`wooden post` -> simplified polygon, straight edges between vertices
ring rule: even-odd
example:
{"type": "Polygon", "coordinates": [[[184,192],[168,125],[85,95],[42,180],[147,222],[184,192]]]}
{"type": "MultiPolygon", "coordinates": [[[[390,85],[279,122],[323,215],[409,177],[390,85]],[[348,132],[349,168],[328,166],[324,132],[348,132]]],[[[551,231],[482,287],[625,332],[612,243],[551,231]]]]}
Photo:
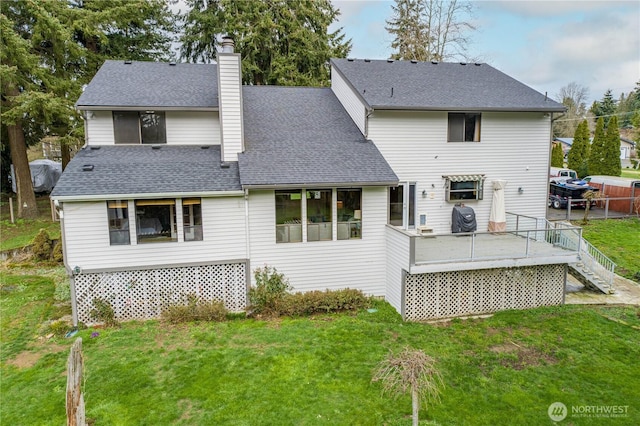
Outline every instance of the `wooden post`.
{"type": "Polygon", "coordinates": [[[13,204],[13,199],[11,196],[9,199],[10,218],[12,224],[15,223],[14,211],[13,204]]]}
{"type": "Polygon", "coordinates": [[[83,367],[82,344],[82,339],[78,337],[71,348],[68,360],[67,373],[66,406],[67,422],[67,426],[86,426],[85,413],[85,409],[81,386],[82,385],[83,367]]]}

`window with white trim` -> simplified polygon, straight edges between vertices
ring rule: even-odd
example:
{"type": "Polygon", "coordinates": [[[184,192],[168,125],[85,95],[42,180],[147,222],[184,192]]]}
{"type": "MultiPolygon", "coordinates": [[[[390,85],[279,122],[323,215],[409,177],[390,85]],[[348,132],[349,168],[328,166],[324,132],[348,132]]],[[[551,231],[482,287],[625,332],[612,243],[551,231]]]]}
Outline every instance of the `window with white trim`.
{"type": "Polygon", "coordinates": [[[448,142],[480,142],[481,114],[477,113],[448,113],[448,142]]]}
{"type": "Polygon", "coordinates": [[[483,199],[484,182],[485,178],[484,175],[479,174],[477,175],[457,175],[443,176],[445,179],[445,191],[446,201],[458,202],[458,201],[481,200],[483,199]]]}
{"type": "Polygon", "coordinates": [[[136,230],[138,243],[164,242],[173,242],[177,241],[176,215],[176,203],[175,199],[151,199],[147,200],[139,200],[135,201],[136,220],[136,230]]]}
{"type": "Polygon", "coordinates": [[[129,223],[128,210],[128,201],[113,200],[111,201],[107,201],[107,208],[110,245],[129,245],[130,243],[129,223]]]}
{"type": "Polygon", "coordinates": [[[133,111],[112,111],[113,120],[115,144],[166,144],[166,135],[165,112],[147,111],[143,112],[133,111]]]}
{"type": "Polygon", "coordinates": [[[183,223],[184,241],[203,241],[202,217],[201,200],[200,198],[188,198],[182,199],[183,219],[183,223]]]}
{"type": "Polygon", "coordinates": [[[275,190],[276,243],[327,241],[355,239],[362,239],[362,188],[325,188],[323,189],[288,190],[275,190]],[[302,229],[307,230],[304,237],[302,229]],[[337,230],[335,235],[333,229],[337,230]]]}

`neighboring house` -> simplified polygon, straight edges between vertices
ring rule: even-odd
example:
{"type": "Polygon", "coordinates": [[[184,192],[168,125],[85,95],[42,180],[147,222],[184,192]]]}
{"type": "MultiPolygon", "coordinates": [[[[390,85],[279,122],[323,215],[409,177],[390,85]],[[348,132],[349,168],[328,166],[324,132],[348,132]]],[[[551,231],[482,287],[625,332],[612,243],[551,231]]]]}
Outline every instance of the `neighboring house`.
{"type": "MultiPolygon", "coordinates": [[[[627,138],[621,137],[620,140],[620,160],[627,160],[631,158],[631,154],[635,149],[635,142],[627,138]]],[[[558,138],[554,138],[554,143],[561,143],[563,147],[563,151],[566,157],[573,143],[573,138],[558,138]]],[[[590,138],[590,143],[593,143],[593,138],[590,138]]]]}
{"type": "Polygon", "coordinates": [[[68,166],[52,194],[61,213],[66,266],[71,276],[74,320],[88,322],[95,297],[108,299],[121,319],[155,317],[168,304],[178,302],[191,293],[209,299],[222,299],[230,310],[244,310],[253,269],[270,264],[286,275],[296,291],[353,288],[387,299],[406,319],[422,319],[562,303],[567,264],[577,260],[576,250],[563,250],[540,241],[548,197],[549,139],[553,114],[565,108],[486,64],[418,63],[406,61],[332,60],[332,88],[241,86],[240,58],[227,45],[215,65],[106,61],[75,105],[85,116],[87,143],[68,166]],[[452,236],[452,210],[460,202],[474,209],[479,231],[486,231],[494,216],[494,192],[502,194],[506,208],[505,233],[452,236]]]}
{"type": "Polygon", "coordinates": [[[621,144],[620,149],[621,153],[620,158],[623,160],[627,160],[631,158],[632,158],[632,153],[635,152],[636,147],[636,143],[632,140],[627,138],[621,137],[621,144]]]}

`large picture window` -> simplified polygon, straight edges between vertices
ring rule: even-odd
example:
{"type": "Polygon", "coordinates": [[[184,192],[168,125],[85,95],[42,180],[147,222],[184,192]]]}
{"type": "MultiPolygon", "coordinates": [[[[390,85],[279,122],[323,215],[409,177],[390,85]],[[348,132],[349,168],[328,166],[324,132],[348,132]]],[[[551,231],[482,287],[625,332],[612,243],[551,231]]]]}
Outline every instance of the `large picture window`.
{"type": "Polygon", "coordinates": [[[202,218],[201,199],[199,198],[182,199],[183,217],[184,241],[203,241],[202,218]]]}
{"type": "Polygon", "coordinates": [[[360,239],[362,236],[362,214],[361,201],[362,189],[338,189],[337,192],[337,240],[354,239],[360,239]]]}
{"type": "Polygon", "coordinates": [[[126,245],[130,244],[129,224],[128,209],[128,205],[127,201],[107,201],[107,207],[109,231],[110,245],[126,245]]]}
{"type": "Polygon", "coordinates": [[[133,111],[113,111],[114,136],[116,144],[166,144],[166,132],[165,113],[152,111],[141,112],[133,111]]]}
{"type": "Polygon", "coordinates": [[[156,199],[154,200],[139,200],[135,202],[137,231],[137,237],[138,243],[161,242],[170,242],[177,241],[175,199],[156,199]]]}
{"type": "Polygon", "coordinates": [[[302,242],[302,223],[301,219],[302,193],[300,190],[293,190],[291,191],[275,191],[275,198],[276,220],[276,243],[302,242]]]}
{"type": "Polygon", "coordinates": [[[448,118],[448,142],[480,142],[481,115],[477,113],[449,113],[448,118]]]}

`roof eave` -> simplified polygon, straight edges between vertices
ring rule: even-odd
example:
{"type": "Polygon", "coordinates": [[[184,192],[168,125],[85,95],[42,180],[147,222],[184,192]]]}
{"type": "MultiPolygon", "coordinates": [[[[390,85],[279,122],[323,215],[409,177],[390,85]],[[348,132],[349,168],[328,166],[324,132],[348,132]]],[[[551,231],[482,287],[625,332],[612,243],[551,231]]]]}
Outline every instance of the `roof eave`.
{"type": "Polygon", "coordinates": [[[78,111],[133,111],[148,110],[171,111],[218,111],[220,107],[216,106],[151,106],[147,105],[133,106],[111,105],[77,105],[75,106],[78,111]]]}
{"type": "Polygon", "coordinates": [[[134,193],[112,194],[99,194],[77,195],[51,195],[51,199],[62,202],[104,201],[108,200],[141,199],[174,198],[188,198],[199,197],[203,198],[226,197],[231,197],[244,196],[244,191],[240,190],[231,190],[227,191],[206,191],[184,192],[169,192],[147,193],[134,193]]]}
{"type": "Polygon", "coordinates": [[[244,189],[260,189],[264,190],[277,189],[291,189],[324,188],[331,188],[338,187],[342,188],[357,187],[364,187],[397,186],[399,182],[397,179],[392,181],[361,182],[326,182],[316,183],[312,182],[302,183],[292,183],[270,184],[244,184],[242,185],[244,189]]]}
{"type": "Polygon", "coordinates": [[[492,107],[447,107],[443,106],[433,107],[403,106],[385,105],[373,105],[372,110],[395,110],[418,111],[437,111],[441,112],[460,111],[504,112],[565,112],[567,108],[546,108],[542,107],[526,108],[514,108],[492,107]]]}

